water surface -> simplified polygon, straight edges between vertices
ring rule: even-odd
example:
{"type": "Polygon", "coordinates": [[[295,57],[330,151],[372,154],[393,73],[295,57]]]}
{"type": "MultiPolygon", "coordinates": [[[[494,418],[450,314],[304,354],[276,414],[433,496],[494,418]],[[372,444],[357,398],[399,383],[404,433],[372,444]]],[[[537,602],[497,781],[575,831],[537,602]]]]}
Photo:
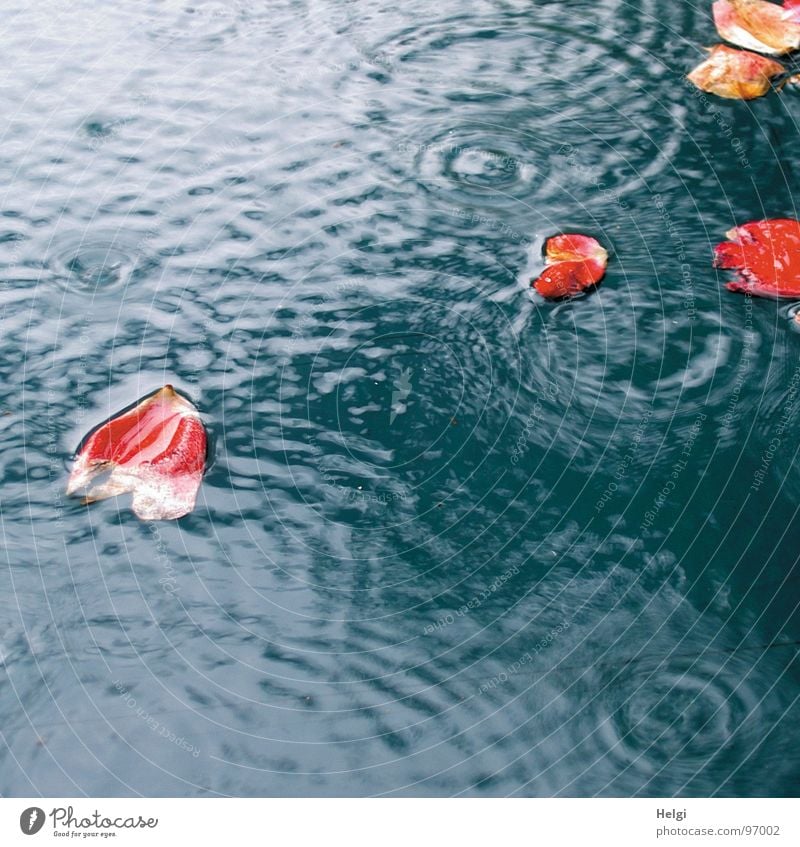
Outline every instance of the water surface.
{"type": "Polygon", "coordinates": [[[793,795],[800,786],[797,532],[800,335],[789,326],[791,304],[733,296],[710,266],[711,248],[734,223],[764,216],[796,216],[799,93],[789,91],[747,104],[694,96],[682,78],[715,39],[708,3],[602,2],[311,0],[240,2],[14,3],[2,0],[0,269],[0,529],[5,550],[0,587],[0,795],[793,795]],[[124,498],[87,507],[63,497],[71,452],[90,427],[167,381],[188,392],[207,420],[215,451],[195,513],[175,523],[141,524],[124,498]],[[607,278],[593,295],[563,305],[537,301],[526,288],[547,237],[563,229],[592,233],[612,251],[607,278]]]}

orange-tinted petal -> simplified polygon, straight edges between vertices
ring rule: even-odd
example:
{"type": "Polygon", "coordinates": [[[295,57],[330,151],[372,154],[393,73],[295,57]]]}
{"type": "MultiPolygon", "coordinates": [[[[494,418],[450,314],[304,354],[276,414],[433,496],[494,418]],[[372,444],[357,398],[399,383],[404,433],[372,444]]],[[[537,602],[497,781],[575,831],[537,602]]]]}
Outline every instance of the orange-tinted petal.
{"type": "Polygon", "coordinates": [[[719,34],[727,41],[744,48],[774,55],[782,55],[800,48],[800,23],[794,20],[794,10],[790,8],[787,17],[787,8],[765,0],[717,0],[713,5],[713,16],[719,34]]]}
{"type": "Polygon", "coordinates": [[[800,221],[792,219],[773,219],[747,223],[726,233],[729,241],[716,245],[714,263],[716,267],[737,270],[736,278],[725,286],[732,291],[747,293],[757,296],[795,298],[800,297],[800,221]]]}
{"type": "Polygon", "coordinates": [[[546,242],[546,260],[548,264],[564,261],[590,259],[602,263],[604,267],[608,258],[608,253],[597,240],[591,237],[578,234],[564,234],[552,237],[546,242]]]}
{"type": "Polygon", "coordinates": [[[748,100],[762,96],[770,90],[770,79],[784,72],[784,67],[774,60],[746,51],[733,49],[723,45],[717,45],[710,49],[708,58],[698,66],[688,75],[688,79],[701,90],[727,98],[748,100]]]}
{"type": "Polygon", "coordinates": [[[548,299],[557,299],[573,296],[599,283],[604,275],[608,257],[607,251],[594,238],[577,234],[564,234],[547,239],[545,254],[547,267],[532,284],[537,292],[548,299]]]}
{"type": "Polygon", "coordinates": [[[85,439],[78,452],[67,486],[67,494],[84,493],[87,501],[102,500],[122,493],[133,492],[133,511],[143,520],[172,519],[181,517],[193,509],[204,469],[207,443],[205,430],[195,407],[168,385],[125,412],[102,424],[85,439]]]}

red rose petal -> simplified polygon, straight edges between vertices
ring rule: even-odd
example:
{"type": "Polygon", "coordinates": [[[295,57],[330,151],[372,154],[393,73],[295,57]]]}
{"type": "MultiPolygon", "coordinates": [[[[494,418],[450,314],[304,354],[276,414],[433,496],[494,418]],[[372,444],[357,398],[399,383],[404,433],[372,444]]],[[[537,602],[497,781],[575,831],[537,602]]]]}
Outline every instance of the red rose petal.
{"type": "Polygon", "coordinates": [[[795,23],[800,24],[800,0],[784,0],[783,6],[784,6],[783,18],[791,23],[795,23]]]}
{"type": "Polygon", "coordinates": [[[547,267],[532,285],[539,294],[549,299],[557,299],[573,296],[599,283],[604,275],[607,264],[608,254],[596,239],[578,234],[564,234],[547,239],[545,255],[547,267]]]}
{"type": "Polygon", "coordinates": [[[767,297],[800,297],[800,221],[792,219],[771,219],[744,224],[726,233],[729,241],[720,243],[715,249],[714,266],[720,268],[738,270],[737,278],[726,285],[729,290],[767,297]]]}
{"type": "Polygon", "coordinates": [[[702,90],[725,98],[749,100],[762,96],[771,89],[770,79],[785,72],[783,65],[769,58],[744,50],[738,50],[722,45],[717,45],[710,49],[708,58],[694,69],[687,77],[695,86],[702,90]]]}
{"type": "Polygon", "coordinates": [[[67,495],[84,492],[87,503],[133,491],[133,512],[143,520],[175,519],[192,511],[204,470],[207,442],[205,430],[195,407],[168,385],[141,402],[132,409],[105,422],[85,440],[78,453],[67,487],[67,495]]]}
{"type": "Polygon", "coordinates": [[[794,11],[791,7],[781,6],[766,0],[717,0],[712,6],[714,20],[719,34],[727,41],[743,48],[773,55],[782,55],[800,48],[800,24],[794,20],[794,11]]]}

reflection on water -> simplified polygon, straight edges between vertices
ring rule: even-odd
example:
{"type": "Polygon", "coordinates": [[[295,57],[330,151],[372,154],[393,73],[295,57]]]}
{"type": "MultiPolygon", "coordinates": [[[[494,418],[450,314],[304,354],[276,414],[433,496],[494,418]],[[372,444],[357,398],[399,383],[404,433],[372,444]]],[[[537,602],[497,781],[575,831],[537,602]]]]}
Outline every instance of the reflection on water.
{"type": "Polygon", "coordinates": [[[6,553],[0,608],[0,713],[3,717],[0,794],[357,795],[785,795],[797,792],[800,761],[790,741],[798,715],[796,500],[794,381],[800,341],[788,321],[792,306],[732,296],[710,268],[711,247],[736,220],[793,214],[798,184],[791,160],[800,100],[789,94],[743,105],[693,97],[681,79],[713,34],[708,16],[689,3],[531,3],[502,0],[442,4],[363,2],[188,3],[139,1],[120,8],[7,6],[1,24],[7,64],[0,91],[7,120],[1,152],[0,309],[4,399],[0,400],[0,518],[6,553]],[[207,420],[215,451],[195,512],[177,523],[139,523],[123,498],[86,507],[63,497],[71,452],[91,426],[168,381],[185,390],[207,420]],[[608,274],[596,294],[568,303],[542,303],[525,286],[540,267],[542,242],[561,229],[590,233],[611,250],[608,274]]]}

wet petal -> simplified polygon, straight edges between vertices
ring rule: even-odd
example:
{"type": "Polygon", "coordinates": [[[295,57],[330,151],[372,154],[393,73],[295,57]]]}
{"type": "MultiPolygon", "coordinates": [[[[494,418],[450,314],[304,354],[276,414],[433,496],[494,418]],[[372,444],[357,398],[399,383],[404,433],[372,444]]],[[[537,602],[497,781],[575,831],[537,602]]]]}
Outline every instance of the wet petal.
{"type": "Polygon", "coordinates": [[[205,430],[196,408],[167,385],[128,410],[101,425],[86,438],[79,449],[67,486],[67,495],[83,493],[88,503],[133,491],[133,511],[142,520],[175,519],[192,511],[204,470],[207,442],[205,430]]]}
{"type": "Polygon", "coordinates": [[[558,299],[575,295],[599,283],[604,275],[608,257],[607,251],[594,238],[577,234],[564,234],[547,239],[545,255],[547,267],[532,284],[537,292],[548,299],[558,299]]]}
{"type": "Polygon", "coordinates": [[[783,16],[784,20],[791,22],[800,24],[800,0],[784,0],[783,7],[784,7],[783,16]]]}
{"type": "Polygon", "coordinates": [[[800,22],[794,21],[794,9],[789,9],[790,13],[787,17],[787,7],[763,0],[718,0],[713,5],[713,16],[719,34],[727,41],[744,48],[774,55],[782,55],[800,47],[800,22]]]}
{"type": "Polygon", "coordinates": [[[719,244],[715,249],[714,263],[716,267],[738,271],[736,279],[726,284],[729,290],[767,297],[800,297],[800,221],[792,219],[772,219],[748,223],[731,230],[726,234],[729,241],[719,244]]]}
{"type": "Polygon", "coordinates": [[[688,75],[688,79],[701,90],[727,98],[748,100],[762,96],[770,90],[770,79],[784,72],[784,67],[778,62],[751,52],[730,48],[723,45],[717,45],[710,49],[709,57],[688,75]]]}

